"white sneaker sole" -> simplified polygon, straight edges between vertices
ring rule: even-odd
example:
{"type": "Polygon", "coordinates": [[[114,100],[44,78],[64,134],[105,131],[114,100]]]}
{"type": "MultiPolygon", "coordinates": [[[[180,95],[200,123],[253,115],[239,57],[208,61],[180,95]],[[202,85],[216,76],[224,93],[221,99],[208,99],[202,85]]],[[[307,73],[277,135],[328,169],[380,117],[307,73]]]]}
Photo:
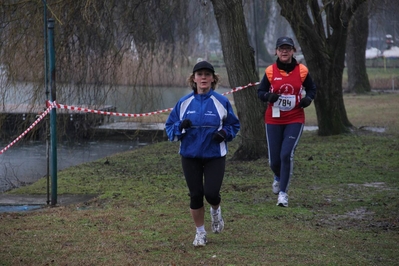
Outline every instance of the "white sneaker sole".
{"type": "Polygon", "coordinates": [[[284,203],[280,202],[276,204],[277,206],[284,207],[288,207],[288,203],[284,203]]]}

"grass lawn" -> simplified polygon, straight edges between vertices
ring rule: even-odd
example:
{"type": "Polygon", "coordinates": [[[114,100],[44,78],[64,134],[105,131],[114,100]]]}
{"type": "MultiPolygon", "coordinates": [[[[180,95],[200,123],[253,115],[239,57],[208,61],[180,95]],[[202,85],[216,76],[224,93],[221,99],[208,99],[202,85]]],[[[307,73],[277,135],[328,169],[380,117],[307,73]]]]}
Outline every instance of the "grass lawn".
{"type": "MultiPolygon", "coordinates": [[[[315,132],[304,132],[296,152],[294,173],[289,192],[289,208],[276,207],[277,198],[271,191],[272,176],[266,157],[255,161],[245,162],[228,160],[222,192],[222,209],[226,225],[224,231],[217,235],[211,233],[209,212],[205,213],[209,244],[203,248],[193,248],[192,243],[196,230],[189,214],[189,200],[178,153],[178,143],[161,142],[109,157],[95,161],[66,169],[58,173],[58,194],[98,194],[93,200],[71,205],[44,208],[38,211],[0,214],[0,265],[398,265],[397,258],[399,250],[399,126],[397,122],[399,94],[377,94],[344,96],[348,119],[358,128],[366,126],[384,127],[387,132],[379,133],[358,129],[352,134],[319,138],[315,132]]],[[[42,179],[34,184],[7,192],[11,194],[46,194],[46,180],[42,179]]],[[[314,125],[315,119],[314,108],[307,108],[307,124],[314,125]]],[[[239,145],[240,136],[230,144],[229,159],[239,145]]]]}

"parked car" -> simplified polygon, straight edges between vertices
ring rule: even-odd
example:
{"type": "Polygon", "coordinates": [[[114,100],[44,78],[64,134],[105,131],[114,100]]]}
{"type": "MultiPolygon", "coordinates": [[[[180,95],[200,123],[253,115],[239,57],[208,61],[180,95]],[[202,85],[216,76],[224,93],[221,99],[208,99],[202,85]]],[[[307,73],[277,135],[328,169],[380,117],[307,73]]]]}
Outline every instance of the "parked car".
{"type": "Polygon", "coordinates": [[[385,58],[399,58],[399,47],[397,46],[393,46],[389,49],[385,50],[382,54],[385,58]]]}
{"type": "Polygon", "coordinates": [[[366,49],[365,55],[366,59],[372,59],[377,58],[382,56],[382,55],[381,51],[377,48],[373,47],[369,47],[371,48],[366,49]]]}

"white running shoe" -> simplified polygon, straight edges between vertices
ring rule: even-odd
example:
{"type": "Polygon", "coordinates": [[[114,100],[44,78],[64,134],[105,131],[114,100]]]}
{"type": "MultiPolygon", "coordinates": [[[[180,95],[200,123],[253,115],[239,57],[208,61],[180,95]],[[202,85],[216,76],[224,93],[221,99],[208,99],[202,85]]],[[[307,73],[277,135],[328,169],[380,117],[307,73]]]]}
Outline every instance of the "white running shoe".
{"type": "Polygon", "coordinates": [[[280,182],[275,180],[274,180],[272,186],[273,193],[276,195],[279,194],[280,190],[280,182]]]}
{"type": "Polygon", "coordinates": [[[278,201],[276,205],[279,206],[284,207],[288,207],[288,197],[287,193],[280,191],[278,197],[278,201]]]}
{"type": "Polygon", "coordinates": [[[206,232],[197,232],[195,238],[193,242],[193,245],[196,247],[202,247],[206,245],[207,241],[207,237],[206,232]]]}
{"type": "Polygon", "coordinates": [[[224,227],[224,222],[222,217],[220,205],[216,213],[214,213],[212,207],[210,208],[211,220],[211,226],[212,230],[214,233],[218,233],[222,232],[222,231],[224,227]]]}

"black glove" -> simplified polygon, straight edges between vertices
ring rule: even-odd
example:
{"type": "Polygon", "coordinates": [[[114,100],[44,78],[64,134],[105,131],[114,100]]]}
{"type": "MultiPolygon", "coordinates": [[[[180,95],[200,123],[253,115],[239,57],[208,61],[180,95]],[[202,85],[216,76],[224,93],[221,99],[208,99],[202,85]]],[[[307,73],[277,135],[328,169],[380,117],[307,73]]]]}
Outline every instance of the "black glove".
{"type": "Polygon", "coordinates": [[[312,100],[308,97],[303,97],[305,98],[302,98],[299,104],[300,107],[305,108],[309,106],[311,104],[312,100]]]}
{"type": "Polygon", "coordinates": [[[184,119],[181,123],[179,127],[180,131],[184,130],[182,129],[187,129],[191,127],[192,125],[192,124],[191,120],[187,119],[184,119]]]}
{"type": "Polygon", "coordinates": [[[223,130],[219,130],[219,131],[214,133],[212,139],[219,143],[220,143],[224,141],[226,137],[226,132],[223,130]]]}
{"type": "Polygon", "coordinates": [[[280,96],[280,95],[273,93],[266,93],[265,96],[268,102],[273,103],[277,101],[280,96]]]}

